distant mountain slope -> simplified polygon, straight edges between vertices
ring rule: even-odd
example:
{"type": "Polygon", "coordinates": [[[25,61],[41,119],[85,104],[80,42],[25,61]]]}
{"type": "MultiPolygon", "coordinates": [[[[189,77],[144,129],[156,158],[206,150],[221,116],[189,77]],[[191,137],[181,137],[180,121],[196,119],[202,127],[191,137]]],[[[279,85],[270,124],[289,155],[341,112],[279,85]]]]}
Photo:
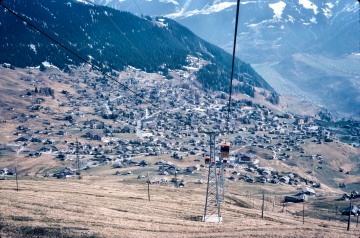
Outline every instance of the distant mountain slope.
{"type": "Polygon", "coordinates": [[[360,116],[360,77],[359,58],[355,56],[350,56],[341,60],[337,59],[334,59],[318,55],[294,54],[294,55],[283,60],[273,66],[273,69],[285,77],[291,82],[298,86],[302,90],[318,98],[318,101],[325,107],[332,111],[341,108],[343,112],[347,112],[357,118],[360,116]]]}
{"type": "MultiPolygon", "coordinates": [[[[172,20],[161,18],[141,18],[126,12],[122,12],[106,7],[96,6],[83,1],[49,1],[43,0],[29,1],[22,0],[14,2],[2,2],[8,7],[21,14],[25,14],[25,17],[71,49],[103,68],[109,67],[120,70],[129,65],[151,72],[156,72],[164,68],[173,69],[182,68],[186,64],[186,56],[193,55],[202,58],[209,62],[198,74],[198,80],[207,88],[218,90],[227,91],[229,87],[231,55],[219,48],[199,38],[189,30],[172,20]]],[[[45,61],[64,69],[68,64],[77,65],[81,63],[77,58],[71,55],[32,28],[25,25],[8,12],[3,11],[0,17],[0,35],[5,36],[0,38],[0,62],[7,62],[19,67],[32,66],[37,66],[45,61]]],[[[237,87],[238,91],[250,94],[253,86],[261,87],[273,92],[272,87],[247,64],[237,59],[236,68],[236,78],[244,83],[237,87]]]]}
{"type": "MultiPolygon", "coordinates": [[[[266,62],[268,60],[278,60],[297,52],[318,53],[325,52],[335,55],[350,54],[358,51],[359,34],[358,21],[359,2],[354,0],[348,1],[330,0],[326,1],[318,0],[274,0],[262,1],[241,1],[239,20],[239,41],[238,50],[243,59],[252,63],[266,62]]],[[[97,4],[106,5],[121,10],[129,11],[139,15],[166,16],[175,20],[187,27],[201,37],[225,49],[230,50],[233,41],[234,23],[236,8],[236,0],[137,0],[136,3],[132,0],[88,0],[97,4]]]]}
{"type": "MultiPolygon", "coordinates": [[[[260,0],[258,1],[241,1],[239,20],[237,55],[242,59],[249,62],[255,66],[261,64],[262,69],[271,68],[269,71],[262,71],[262,76],[280,93],[285,96],[293,93],[291,89],[286,87],[282,91],[278,86],[278,81],[287,80],[299,89],[301,94],[310,96],[306,99],[312,101],[316,104],[329,105],[332,112],[338,112],[345,115],[360,116],[352,109],[360,107],[359,101],[346,96],[348,91],[345,87],[329,87],[325,85],[344,85],[353,86],[350,91],[360,95],[360,89],[355,83],[347,84],[359,78],[358,74],[342,74],[341,69],[344,61],[348,61],[349,57],[356,57],[360,60],[359,43],[360,39],[359,16],[359,2],[355,0],[329,0],[325,1],[319,0],[272,0],[266,1],[260,0]],[[310,55],[315,58],[319,56],[325,61],[330,61],[340,70],[333,75],[324,72],[316,62],[311,62],[312,75],[304,73],[301,80],[295,80],[289,76],[301,68],[293,68],[298,64],[290,64],[282,68],[272,68],[278,62],[283,65],[286,61],[299,56],[301,53],[305,59],[310,55]],[[312,82],[316,79],[315,75],[326,75],[326,84],[312,82]],[[272,70],[277,71],[279,78],[273,77],[272,70]],[[317,87],[312,87],[315,83],[317,87]]],[[[230,52],[232,48],[236,7],[236,0],[120,0],[88,0],[96,3],[130,11],[138,15],[164,15],[175,20],[188,28],[204,39],[230,52]]],[[[351,71],[357,71],[354,67],[351,71]]],[[[300,96],[299,100],[304,100],[300,96]]]]}

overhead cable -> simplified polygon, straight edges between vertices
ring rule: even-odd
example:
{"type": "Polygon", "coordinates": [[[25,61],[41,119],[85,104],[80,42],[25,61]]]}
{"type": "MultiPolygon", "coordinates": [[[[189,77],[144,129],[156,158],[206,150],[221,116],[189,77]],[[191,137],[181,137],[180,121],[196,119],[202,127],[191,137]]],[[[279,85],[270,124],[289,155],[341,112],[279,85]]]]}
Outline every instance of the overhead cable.
{"type": "Polygon", "coordinates": [[[233,45],[232,62],[231,76],[230,83],[229,95],[228,106],[227,125],[227,129],[229,134],[230,127],[229,129],[230,117],[231,108],[232,92],[233,78],[234,72],[235,58],[236,44],[237,38],[238,22],[239,14],[240,0],[237,0],[237,4],[236,17],[235,26],[234,41],[233,45]]]}

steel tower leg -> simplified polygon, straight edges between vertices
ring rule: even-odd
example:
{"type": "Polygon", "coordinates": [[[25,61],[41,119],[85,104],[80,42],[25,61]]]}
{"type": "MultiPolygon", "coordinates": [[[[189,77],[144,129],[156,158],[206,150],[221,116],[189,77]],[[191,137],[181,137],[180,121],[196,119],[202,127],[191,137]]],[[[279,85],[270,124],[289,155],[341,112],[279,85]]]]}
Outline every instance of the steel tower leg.
{"type": "Polygon", "coordinates": [[[225,185],[224,169],[224,165],[222,162],[221,165],[219,169],[220,170],[219,173],[220,171],[219,178],[219,201],[222,202],[224,201],[225,185]]]}

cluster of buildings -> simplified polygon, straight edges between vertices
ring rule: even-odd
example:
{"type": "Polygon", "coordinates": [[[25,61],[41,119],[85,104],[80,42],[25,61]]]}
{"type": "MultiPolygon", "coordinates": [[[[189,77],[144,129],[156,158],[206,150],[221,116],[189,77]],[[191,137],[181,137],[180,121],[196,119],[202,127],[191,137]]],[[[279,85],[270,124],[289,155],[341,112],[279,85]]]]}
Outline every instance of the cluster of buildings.
{"type": "MultiPolygon", "coordinates": [[[[303,148],[303,143],[328,143],[337,139],[323,126],[319,126],[311,117],[276,112],[264,106],[254,103],[250,100],[233,98],[228,129],[227,124],[227,95],[221,92],[207,92],[195,79],[194,73],[206,63],[195,57],[188,57],[189,66],[183,70],[169,71],[170,78],[157,73],[148,73],[129,67],[124,71],[111,73],[111,77],[120,83],[83,68],[74,69],[70,77],[58,72],[48,73],[48,79],[68,86],[60,90],[52,88],[53,96],[40,95],[30,88],[21,95],[26,100],[32,101],[32,105],[27,108],[27,112],[19,113],[12,109],[12,121],[19,124],[12,133],[17,138],[2,145],[25,157],[39,157],[45,154],[52,154],[54,158],[62,161],[73,160],[76,153],[80,155],[83,169],[90,169],[94,166],[111,163],[115,164],[128,159],[144,156],[166,155],[175,160],[201,160],[209,151],[209,138],[201,131],[219,131],[219,139],[228,139],[232,146],[232,156],[229,167],[244,163],[255,169],[260,159],[276,160],[290,160],[297,156],[315,156],[306,154],[303,148]],[[78,143],[74,142],[77,137],[78,143]]],[[[263,170],[258,176],[247,175],[240,178],[246,181],[265,182],[275,182],[300,183],[302,179],[292,178],[287,179],[287,175],[275,174],[263,170]]],[[[22,79],[35,87],[40,85],[44,82],[33,75],[22,79]]],[[[316,159],[321,163],[322,155],[315,155],[316,159]]],[[[171,174],[174,170],[164,171],[171,174]]]]}

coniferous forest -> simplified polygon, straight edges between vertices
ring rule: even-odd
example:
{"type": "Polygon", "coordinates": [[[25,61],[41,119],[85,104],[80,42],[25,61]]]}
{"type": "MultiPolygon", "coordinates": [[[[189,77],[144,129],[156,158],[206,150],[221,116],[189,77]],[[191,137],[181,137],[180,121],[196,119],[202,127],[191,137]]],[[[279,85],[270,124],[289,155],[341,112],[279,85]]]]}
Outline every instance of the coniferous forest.
{"type": "MultiPolygon", "coordinates": [[[[106,70],[114,69],[121,70],[128,65],[150,72],[156,72],[164,68],[171,69],[181,69],[186,63],[186,56],[193,55],[202,58],[210,63],[199,71],[196,76],[205,88],[212,90],[219,90],[227,92],[230,78],[231,66],[231,55],[223,50],[203,40],[186,28],[172,20],[147,17],[140,18],[130,13],[118,11],[110,8],[81,3],[76,1],[47,1],[43,0],[29,1],[21,0],[16,2],[6,1],[2,3],[7,6],[41,29],[63,45],[95,65],[106,70]]],[[[15,17],[10,12],[6,11],[0,16],[0,35],[5,36],[0,38],[0,62],[9,63],[17,67],[38,66],[46,61],[62,69],[67,69],[67,65],[78,65],[84,62],[15,17]]],[[[254,71],[250,65],[237,59],[236,61],[234,78],[244,83],[235,89],[252,97],[254,93],[253,86],[261,87],[277,94],[266,81],[254,71]]]]}

